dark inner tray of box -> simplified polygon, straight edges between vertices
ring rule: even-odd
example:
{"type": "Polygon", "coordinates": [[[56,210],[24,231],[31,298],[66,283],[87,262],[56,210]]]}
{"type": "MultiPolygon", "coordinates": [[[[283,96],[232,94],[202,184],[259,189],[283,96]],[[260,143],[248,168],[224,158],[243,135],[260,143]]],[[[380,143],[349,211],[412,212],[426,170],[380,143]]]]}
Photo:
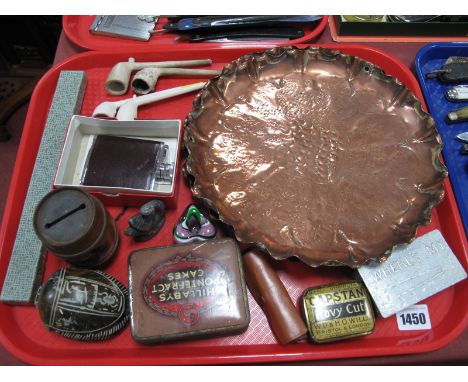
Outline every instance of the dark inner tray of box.
{"type": "Polygon", "coordinates": [[[335,20],[337,27],[337,31],[339,35],[348,36],[358,35],[367,36],[457,36],[464,37],[468,36],[468,22],[414,22],[410,23],[404,22],[354,22],[342,21],[340,16],[335,16],[335,20]]]}

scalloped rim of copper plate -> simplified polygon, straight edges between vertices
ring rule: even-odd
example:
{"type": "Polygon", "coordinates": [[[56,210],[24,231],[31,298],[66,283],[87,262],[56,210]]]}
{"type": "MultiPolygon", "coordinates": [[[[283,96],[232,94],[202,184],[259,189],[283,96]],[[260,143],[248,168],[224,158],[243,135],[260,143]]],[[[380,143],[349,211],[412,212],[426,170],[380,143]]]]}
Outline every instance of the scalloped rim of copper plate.
{"type": "Polygon", "coordinates": [[[303,49],[292,47],[277,47],[260,52],[248,54],[233,61],[225,66],[220,76],[211,79],[207,84],[197,95],[193,103],[193,109],[185,121],[184,144],[188,152],[188,156],[184,168],[186,175],[192,176],[191,190],[194,196],[202,202],[216,215],[219,220],[233,228],[235,236],[239,242],[255,245],[268,253],[277,260],[282,260],[294,256],[308,265],[314,267],[323,265],[332,266],[348,266],[352,268],[356,268],[368,262],[373,261],[381,262],[386,260],[391,254],[394,248],[398,245],[412,242],[416,235],[416,227],[423,225],[428,225],[431,219],[432,210],[442,201],[444,196],[443,179],[448,176],[447,168],[441,163],[439,158],[442,150],[442,142],[431,116],[423,110],[419,99],[396,78],[386,74],[379,66],[355,56],[344,54],[337,50],[318,47],[310,47],[303,49]],[[433,165],[437,181],[434,185],[440,185],[439,189],[435,187],[429,193],[431,198],[420,212],[419,218],[402,228],[408,232],[415,232],[407,235],[400,242],[391,245],[380,255],[367,257],[351,264],[334,259],[319,262],[296,255],[279,255],[271,252],[266,245],[259,241],[245,240],[239,232],[238,228],[222,215],[214,206],[213,201],[196,192],[198,175],[191,164],[191,156],[189,146],[191,142],[190,138],[191,122],[203,110],[203,97],[211,87],[222,93],[225,88],[225,84],[234,79],[238,66],[253,59],[261,58],[273,61],[285,54],[294,54],[301,51],[313,54],[312,59],[319,60],[333,61],[342,56],[349,62],[357,62],[365,66],[369,74],[382,81],[393,84],[405,91],[405,99],[413,108],[419,118],[426,121],[425,126],[429,132],[424,142],[434,141],[433,165]]]}

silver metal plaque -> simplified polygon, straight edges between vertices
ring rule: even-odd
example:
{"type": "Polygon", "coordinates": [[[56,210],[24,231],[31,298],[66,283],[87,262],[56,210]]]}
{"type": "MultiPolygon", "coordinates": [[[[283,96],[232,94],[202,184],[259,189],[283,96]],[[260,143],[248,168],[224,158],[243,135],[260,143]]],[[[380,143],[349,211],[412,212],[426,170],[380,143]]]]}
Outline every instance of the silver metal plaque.
{"type": "Polygon", "coordinates": [[[382,317],[388,317],[445,289],[466,278],[467,274],[438,230],[434,230],[427,234],[414,240],[411,244],[397,247],[387,261],[379,264],[375,263],[360,267],[358,271],[370,293],[382,317]]]}

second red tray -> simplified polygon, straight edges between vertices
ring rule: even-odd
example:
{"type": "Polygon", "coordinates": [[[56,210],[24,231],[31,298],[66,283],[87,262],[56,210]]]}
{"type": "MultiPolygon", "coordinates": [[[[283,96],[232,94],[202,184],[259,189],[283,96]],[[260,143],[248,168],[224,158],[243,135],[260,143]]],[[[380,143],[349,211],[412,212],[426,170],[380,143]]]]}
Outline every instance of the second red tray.
{"type": "Polygon", "coordinates": [[[179,35],[172,33],[154,34],[149,41],[143,41],[129,40],[104,36],[94,35],[88,31],[95,17],[86,15],[71,15],[62,17],[63,30],[69,39],[77,45],[88,50],[110,50],[114,49],[125,50],[137,49],[146,50],[165,49],[169,46],[176,47],[180,49],[197,50],[203,49],[207,47],[220,49],[238,47],[265,48],[277,46],[292,45],[311,42],[323,32],[328,22],[328,16],[323,16],[319,22],[313,26],[307,27],[304,31],[304,36],[300,38],[291,40],[239,42],[208,42],[192,43],[174,39],[179,35]]]}
{"type": "MultiPolygon", "coordinates": [[[[247,331],[241,335],[157,346],[143,346],[132,340],[129,326],[111,340],[95,343],[82,343],[68,340],[45,329],[34,306],[16,306],[0,303],[0,341],[9,352],[28,363],[47,365],[91,365],[206,364],[278,362],[373,356],[425,352],[445,346],[453,340],[468,326],[468,284],[465,280],[421,302],[428,306],[433,329],[422,331],[399,331],[395,317],[377,319],[375,331],[371,335],[351,340],[319,345],[306,342],[283,346],[278,344],[261,309],[249,294],[251,322],[247,331]]],[[[110,97],[104,92],[103,85],[111,67],[119,61],[126,61],[130,55],[138,61],[177,60],[203,58],[212,58],[214,68],[221,68],[230,61],[254,50],[246,48],[230,49],[204,48],[193,52],[173,47],[169,49],[150,52],[135,51],[103,52],[87,52],[68,59],[50,70],[39,83],[31,100],[0,232],[0,285],[3,284],[12,250],[30,177],[60,70],[84,70],[88,79],[81,115],[90,116],[95,106],[110,97]]],[[[468,246],[450,183],[447,178],[445,199],[433,212],[431,225],[419,229],[418,235],[439,229],[463,266],[468,270],[468,246]]],[[[310,268],[299,262],[277,262],[277,270],[294,302],[298,303],[304,289],[309,287],[353,278],[353,270],[341,268],[310,268]]],[[[127,258],[130,252],[139,248],[172,244],[172,227],[184,209],[192,200],[191,192],[182,180],[180,184],[178,210],[169,210],[162,231],[148,243],[136,244],[121,234],[121,244],[115,259],[104,270],[127,285],[127,258]]],[[[423,100],[418,83],[410,71],[397,60],[374,48],[357,45],[334,45],[328,47],[361,57],[383,68],[387,73],[395,76],[423,100]]],[[[142,107],[139,112],[139,119],[184,119],[191,110],[194,93],[142,107]]],[[[160,90],[192,82],[186,79],[163,77],[156,86],[160,90]]],[[[44,280],[64,264],[53,256],[47,256],[44,280]]],[[[118,230],[122,233],[135,209],[129,209],[118,222],[118,230]]],[[[120,208],[114,207],[108,209],[115,218],[120,212],[120,208]]]]}

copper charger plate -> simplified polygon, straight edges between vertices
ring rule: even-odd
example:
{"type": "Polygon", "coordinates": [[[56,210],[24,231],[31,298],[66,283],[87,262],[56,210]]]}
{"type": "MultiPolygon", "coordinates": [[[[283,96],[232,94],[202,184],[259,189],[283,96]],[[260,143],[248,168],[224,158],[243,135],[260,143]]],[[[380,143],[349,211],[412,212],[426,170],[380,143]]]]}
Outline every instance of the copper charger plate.
{"type": "Polygon", "coordinates": [[[390,255],[393,247],[413,240],[418,226],[429,224],[432,210],[444,197],[443,179],[447,176],[447,169],[438,161],[442,144],[431,117],[423,111],[418,98],[395,78],[385,74],[383,70],[368,61],[336,51],[317,47],[304,48],[282,47],[244,56],[227,65],[220,76],[211,80],[195,99],[192,112],[187,116],[184,143],[187,149],[186,173],[193,177],[192,190],[194,196],[219,215],[219,219],[233,227],[238,241],[246,243],[254,243],[278,260],[294,256],[311,266],[328,265],[345,265],[355,268],[370,260],[383,261],[390,255]]]}

